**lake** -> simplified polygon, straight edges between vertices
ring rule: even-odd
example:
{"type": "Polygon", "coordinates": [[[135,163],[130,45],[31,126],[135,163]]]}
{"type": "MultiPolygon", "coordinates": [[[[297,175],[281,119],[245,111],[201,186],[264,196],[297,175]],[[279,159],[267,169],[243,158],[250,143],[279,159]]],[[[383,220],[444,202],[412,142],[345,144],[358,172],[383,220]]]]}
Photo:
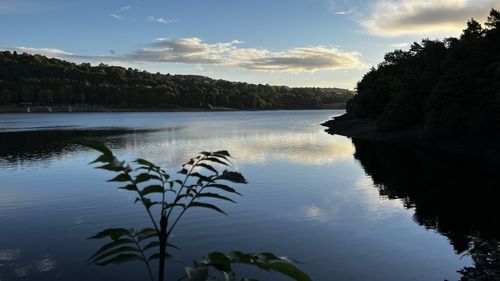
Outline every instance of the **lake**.
{"type": "MultiPolygon", "coordinates": [[[[183,250],[173,253],[188,264],[209,252],[239,250],[250,252],[268,251],[293,258],[302,262],[299,266],[316,280],[459,280],[458,269],[474,265],[471,257],[464,254],[479,233],[497,235],[498,223],[481,219],[489,212],[497,212],[493,197],[488,195],[498,183],[498,176],[471,164],[412,149],[408,150],[327,134],[319,124],[344,111],[320,110],[312,111],[214,112],[0,114],[0,280],[145,280],[147,276],[142,264],[132,264],[102,267],[86,264],[86,259],[101,246],[101,242],[85,239],[103,229],[111,227],[146,227],[148,220],[140,205],[133,205],[134,195],[106,182],[113,174],[94,169],[87,164],[98,156],[98,152],[64,143],[76,137],[91,136],[104,140],[122,159],[145,158],[163,166],[174,176],[180,165],[201,151],[228,150],[233,156],[238,169],[249,181],[249,185],[238,187],[243,197],[236,197],[237,204],[221,203],[228,216],[205,210],[194,210],[188,213],[175,232],[173,242],[183,250]]],[[[172,264],[168,269],[168,276],[173,278],[182,274],[182,265],[172,264]]],[[[257,273],[264,280],[286,280],[275,274],[257,273]]]]}

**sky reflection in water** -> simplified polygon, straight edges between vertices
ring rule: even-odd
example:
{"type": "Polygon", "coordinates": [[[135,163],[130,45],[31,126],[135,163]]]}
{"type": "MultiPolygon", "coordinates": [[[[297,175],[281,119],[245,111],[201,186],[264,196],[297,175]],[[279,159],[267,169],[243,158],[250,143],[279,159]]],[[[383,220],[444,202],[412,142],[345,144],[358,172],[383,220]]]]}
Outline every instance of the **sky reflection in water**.
{"type": "MultiPolygon", "coordinates": [[[[430,280],[457,279],[456,270],[471,263],[470,258],[457,255],[447,238],[414,222],[414,209],[406,209],[402,199],[381,197],[376,184],[354,157],[355,147],[349,139],[324,133],[320,123],[341,111],[277,111],[269,112],[70,114],[62,116],[56,114],[4,115],[4,131],[11,131],[0,149],[0,226],[0,263],[10,264],[0,267],[2,281],[19,279],[15,272],[27,265],[31,266],[23,280],[112,280],[125,275],[126,280],[139,280],[145,275],[141,265],[100,268],[84,265],[85,260],[100,244],[85,239],[101,229],[109,227],[142,227],[147,222],[141,208],[132,204],[134,195],[116,190],[113,184],[104,183],[111,175],[105,172],[94,170],[86,164],[96,156],[95,152],[62,144],[67,139],[88,134],[101,135],[116,152],[125,159],[146,158],[167,168],[172,174],[179,169],[179,165],[200,151],[225,149],[232,153],[239,169],[251,182],[241,189],[243,196],[236,205],[222,204],[229,217],[196,210],[188,215],[175,234],[174,242],[183,249],[176,255],[188,262],[214,250],[270,251],[288,255],[304,262],[303,268],[316,280],[430,280]],[[24,127],[39,127],[38,134],[11,133],[24,127]],[[80,132],[68,134],[66,130],[46,131],[47,123],[52,127],[65,126],[80,132]],[[110,129],[121,132],[117,134],[102,134],[110,129]],[[4,261],[3,257],[10,257],[19,252],[15,259],[4,261]]],[[[175,265],[168,271],[173,275],[180,273],[182,267],[175,265]]],[[[263,275],[270,280],[282,280],[274,276],[263,275]]]]}

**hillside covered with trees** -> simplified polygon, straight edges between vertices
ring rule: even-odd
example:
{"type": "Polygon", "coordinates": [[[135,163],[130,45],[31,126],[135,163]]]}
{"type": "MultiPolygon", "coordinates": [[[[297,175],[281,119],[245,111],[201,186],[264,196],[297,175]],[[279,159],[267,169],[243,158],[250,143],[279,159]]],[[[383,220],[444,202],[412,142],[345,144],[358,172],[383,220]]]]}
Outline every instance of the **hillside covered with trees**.
{"type": "Polygon", "coordinates": [[[347,105],[347,115],[326,124],[334,130],[351,130],[358,125],[348,121],[371,120],[375,131],[381,134],[391,133],[412,129],[418,137],[424,139],[446,138],[473,135],[478,136],[499,135],[500,129],[500,11],[492,9],[484,26],[472,18],[459,38],[448,38],[442,41],[425,39],[420,43],[413,43],[408,51],[396,50],[385,55],[384,61],[364,75],[357,87],[358,94],[347,105]]]}
{"type": "Polygon", "coordinates": [[[332,88],[293,88],[282,86],[256,85],[245,83],[211,79],[203,76],[183,75],[155,74],[135,69],[104,65],[92,66],[88,63],[76,64],[57,59],[48,58],[40,55],[20,54],[5,51],[0,53],[0,105],[20,105],[24,104],[48,106],[82,105],[115,108],[151,108],[180,109],[185,108],[208,109],[224,108],[245,109],[310,109],[323,108],[333,104],[346,102],[354,93],[347,90],[332,88]]]}

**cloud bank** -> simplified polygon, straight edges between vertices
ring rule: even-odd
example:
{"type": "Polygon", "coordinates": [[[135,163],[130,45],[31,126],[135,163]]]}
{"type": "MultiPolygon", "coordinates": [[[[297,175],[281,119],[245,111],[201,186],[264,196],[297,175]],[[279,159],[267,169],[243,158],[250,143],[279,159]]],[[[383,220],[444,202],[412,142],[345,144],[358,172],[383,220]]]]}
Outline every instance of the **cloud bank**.
{"type": "Polygon", "coordinates": [[[358,20],[361,26],[370,34],[378,36],[419,35],[428,34],[436,34],[451,33],[455,35],[465,28],[466,21],[472,17],[480,21],[484,21],[488,14],[490,9],[500,4],[497,0],[442,0],[438,1],[434,0],[377,0],[370,6],[367,16],[358,20]]]}
{"type": "Polygon", "coordinates": [[[3,48],[7,50],[35,54],[40,54],[48,56],[77,62],[88,61],[92,63],[109,62],[126,64],[139,63],[181,63],[198,65],[204,64],[230,66],[249,70],[269,72],[314,72],[322,70],[357,69],[365,68],[366,66],[360,59],[360,54],[355,52],[346,52],[332,47],[318,46],[294,48],[282,51],[272,51],[265,49],[239,47],[243,43],[237,40],[219,43],[207,43],[197,37],[180,39],[158,38],[147,46],[129,53],[121,54],[114,54],[103,56],[82,56],[56,49],[41,49],[21,47],[15,48],[3,48]]]}

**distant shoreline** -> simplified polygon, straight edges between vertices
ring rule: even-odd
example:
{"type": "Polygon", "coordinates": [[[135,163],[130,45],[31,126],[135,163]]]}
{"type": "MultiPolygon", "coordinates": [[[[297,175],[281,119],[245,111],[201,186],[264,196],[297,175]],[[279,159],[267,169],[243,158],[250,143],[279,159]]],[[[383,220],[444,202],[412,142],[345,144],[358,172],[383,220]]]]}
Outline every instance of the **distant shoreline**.
{"type": "Polygon", "coordinates": [[[29,106],[21,106],[17,105],[7,106],[0,106],[0,113],[73,113],[71,112],[80,113],[90,113],[107,112],[111,113],[116,112],[195,112],[240,111],[254,111],[277,110],[319,110],[336,109],[341,110],[345,109],[345,103],[339,103],[326,106],[322,108],[280,109],[262,109],[258,110],[254,109],[241,109],[221,107],[207,108],[145,108],[111,107],[89,106],[43,106],[39,105],[29,106]]]}

